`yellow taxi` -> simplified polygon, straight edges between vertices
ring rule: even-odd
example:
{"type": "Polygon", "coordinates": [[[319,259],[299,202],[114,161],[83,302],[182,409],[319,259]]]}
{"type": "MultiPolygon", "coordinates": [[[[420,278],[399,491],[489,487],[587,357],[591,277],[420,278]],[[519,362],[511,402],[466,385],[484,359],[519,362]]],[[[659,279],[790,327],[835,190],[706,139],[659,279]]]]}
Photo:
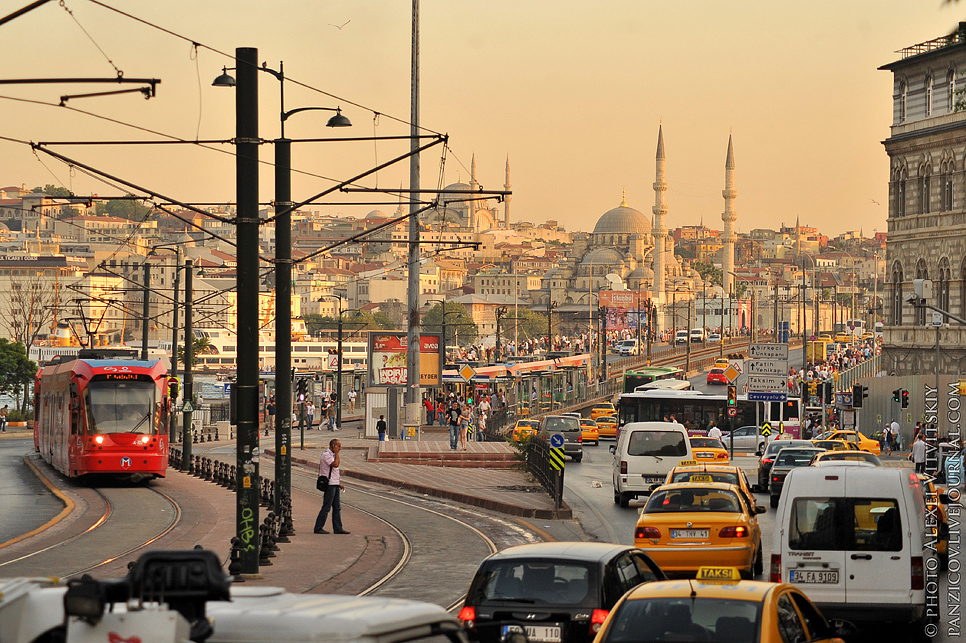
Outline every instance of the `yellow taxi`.
{"type": "Polygon", "coordinates": [[[611,416],[615,414],[616,410],[614,404],[610,402],[601,402],[594,405],[591,410],[590,419],[597,421],[602,416],[611,416]]]}
{"type": "Polygon", "coordinates": [[[836,631],[801,590],[791,584],[741,580],[738,568],[700,567],[694,580],[673,580],[644,583],[629,592],[613,607],[593,643],[630,643],[640,641],[704,641],[778,643],[793,641],[808,641],[812,643],[842,643],[840,636],[850,635],[855,632],[836,631]]]}
{"type": "Polygon", "coordinates": [[[761,533],[757,518],[760,508],[749,504],[745,494],[735,485],[720,483],[686,483],[665,484],[652,492],[638,519],[635,531],[635,545],[645,551],[668,576],[693,574],[700,566],[719,565],[739,568],[749,579],[763,572],[761,533]]]}
{"type": "Polygon", "coordinates": [[[749,480],[744,472],[740,467],[728,464],[700,463],[694,460],[683,460],[669,471],[664,484],[688,482],[693,483],[704,483],[713,482],[737,485],[744,493],[749,506],[755,506],[756,504],[749,480]]]}
{"type": "Polygon", "coordinates": [[[599,437],[614,438],[616,439],[617,435],[617,428],[618,424],[616,416],[611,415],[609,416],[601,416],[596,419],[599,437]]]}
{"type": "Polygon", "coordinates": [[[700,462],[715,462],[726,463],[730,460],[728,453],[720,439],[701,436],[695,436],[689,438],[694,458],[700,462]]]}
{"type": "Polygon", "coordinates": [[[839,333],[834,336],[834,341],[838,343],[851,343],[854,339],[854,335],[847,333],[839,333]]]}
{"type": "Polygon", "coordinates": [[[716,358],[712,368],[717,368],[726,369],[730,366],[730,361],[726,358],[720,357],[716,358]]]}
{"type": "MultiPolygon", "coordinates": [[[[858,446],[859,450],[867,451],[876,455],[880,455],[880,445],[878,441],[869,438],[860,432],[858,432],[858,446]]],[[[843,440],[855,444],[857,432],[853,430],[838,430],[827,436],[827,440],[843,440]]]]}
{"type": "Polygon", "coordinates": [[[845,450],[852,451],[857,451],[861,449],[852,441],[848,441],[839,439],[816,439],[811,441],[816,446],[831,451],[845,450]]]}
{"type": "Polygon", "coordinates": [[[526,439],[531,438],[539,432],[540,420],[522,419],[518,419],[511,433],[511,439],[515,442],[520,442],[526,439]]]}
{"type": "Polygon", "coordinates": [[[870,332],[864,332],[862,335],[862,341],[864,342],[875,339],[875,337],[874,333],[870,332]]]}
{"type": "Polygon", "coordinates": [[[530,409],[529,402],[523,400],[519,405],[517,409],[517,415],[520,417],[529,417],[530,413],[530,409]]]}
{"type": "Polygon", "coordinates": [[[580,418],[580,424],[582,432],[582,442],[585,446],[588,442],[592,442],[595,446],[599,444],[599,432],[597,422],[588,418],[580,418]]]}

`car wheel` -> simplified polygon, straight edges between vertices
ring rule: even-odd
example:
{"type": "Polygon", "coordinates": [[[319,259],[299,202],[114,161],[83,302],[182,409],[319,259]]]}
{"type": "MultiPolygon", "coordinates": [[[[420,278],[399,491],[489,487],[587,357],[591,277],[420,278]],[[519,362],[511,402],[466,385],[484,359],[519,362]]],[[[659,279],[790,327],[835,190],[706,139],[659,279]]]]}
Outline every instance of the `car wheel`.
{"type": "Polygon", "coordinates": [[[631,495],[627,493],[620,493],[619,498],[619,505],[623,508],[629,507],[629,503],[631,498],[631,495]]]}
{"type": "Polygon", "coordinates": [[[574,462],[579,463],[581,462],[582,458],[582,454],[573,457],[574,462]]]}
{"type": "Polygon", "coordinates": [[[762,548],[759,542],[759,547],[754,566],[753,572],[755,577],[762,575],[764,570],[763,565],[763,559],[762,548]]]}
{"type": "Polygon", "coordinates": [[[780,496],[776,495],[771,495],[770,498],[770,504],[771,508],[777,508],[779,504],[779,500],[780,496]]]}

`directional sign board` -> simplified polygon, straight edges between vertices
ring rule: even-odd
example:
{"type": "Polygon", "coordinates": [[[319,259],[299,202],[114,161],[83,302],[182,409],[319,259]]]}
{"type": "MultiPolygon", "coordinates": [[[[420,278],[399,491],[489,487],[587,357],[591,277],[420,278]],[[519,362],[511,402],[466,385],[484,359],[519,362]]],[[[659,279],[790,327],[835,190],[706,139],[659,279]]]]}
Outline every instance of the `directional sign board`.
{"type": "Polygon", "coordinates": [[[748,375],[760,375],[783,376],[788,373],[788,364],[787,360],[772,360],[759,359],[755,360],[751,360],[746,363],[748,375]]]}
{"type": "Polygon", "coordinates": [[[562,433],[554,433],[550,438],[550,443],[551,447],[556,448],[560,448],[564,446],[564,437],[562,433]]]}
{"type": "Polygon", "coordinates": [[[787,392],[748,392],[747,397],[748,401],[759,402],[783,402],[787,400],[787,392]]]}
{"type": "Polygon", "coordinates": [[[788,360],[788,345],[781,343],[754,343],[750,345],[749,356],[751,359],[784,360],[788,360]]]}
{"type": "Polygon", "coordinates": [[[753,392],[772,391],[784,391],[787,387],[787,382],[784,376],[756,375],[747,375],[748,390],[753,392]]]}

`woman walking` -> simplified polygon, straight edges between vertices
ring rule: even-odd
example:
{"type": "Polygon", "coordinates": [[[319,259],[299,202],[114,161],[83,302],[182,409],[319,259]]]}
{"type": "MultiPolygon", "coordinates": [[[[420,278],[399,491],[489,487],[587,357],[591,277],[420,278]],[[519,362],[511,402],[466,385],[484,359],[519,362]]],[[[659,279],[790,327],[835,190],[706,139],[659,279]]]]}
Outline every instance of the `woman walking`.
{"type": "Polygon", "coordinates": [[[467,435],[470,419],[470,411],[467,404],[461,405],[459,423],[459,440],[461,451],[467,451],[467,435]]]}

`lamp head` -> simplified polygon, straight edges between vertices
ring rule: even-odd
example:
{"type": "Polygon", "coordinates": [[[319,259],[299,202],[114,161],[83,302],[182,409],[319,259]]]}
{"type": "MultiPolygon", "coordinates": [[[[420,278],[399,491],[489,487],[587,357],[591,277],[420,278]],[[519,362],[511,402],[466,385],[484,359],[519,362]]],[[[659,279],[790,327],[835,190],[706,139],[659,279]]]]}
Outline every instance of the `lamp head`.
{"type": "Polygon", "coordinates": [[[232,87],[236,86],[236,79],[227,73],[227,67],[223,67],[223,73],[216,78],[212,83],[212,86],[219,87],[232,87]]]}
{"type": "Polygon", "coordinates": [[[341,108],[336,108],[336,114],[329,119],[327,123],[327,127],[348,127],[352,125],[352,124],[348,118],[341,114],[341,108]]]}

